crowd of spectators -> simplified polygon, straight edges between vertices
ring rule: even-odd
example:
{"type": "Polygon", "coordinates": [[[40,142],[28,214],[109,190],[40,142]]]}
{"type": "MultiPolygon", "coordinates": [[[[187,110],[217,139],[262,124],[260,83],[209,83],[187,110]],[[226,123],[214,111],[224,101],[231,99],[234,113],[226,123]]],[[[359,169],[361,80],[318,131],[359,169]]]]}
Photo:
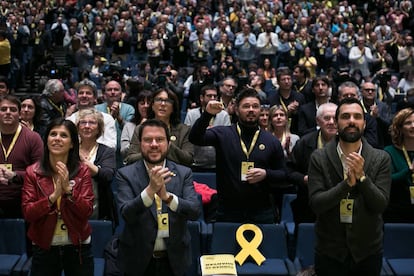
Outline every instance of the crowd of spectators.
{"type": "MultiPolygon", "coordinates": [[[[396,131],[411,120],[414,104],[414,86],[413,3],[409,0],[337,0],[310,1],[304,0],[186,0],[152,1],[134,0],[74,1],[54,0],[10,1],[0,0],[0,96],[12,94],[26,83],[30,83],[29,94],[21,98],[21,106],[13,96],[10,100],[17,108],[5,107],[4,112],[14,112],[14,127],[19,128],[16,112],[20,111],[20,123],[45,138],[50,122],[57,118],[65,118],[74,122],[80,135],[80,159],[88,165],[95,186],[104,181],[108,189],[104,191],[95,189],[94,217],[118,220],[113,203],[115,197],[110,189],[112,172],[142,158],[139,126],[148,119],[156,119],[165,123],[170,134],[167,159],[195,170],[216,172],[216,152],[211,144],[201,143],[194,145],[189,137],[198,119],[204,119],[207,129],[250,120],[249,113],[240,114],[237,97],[246,88],[256,93],[260,101],[260,119],[257,124],[269,140],[278,139],[282,147],[279,162],[284,178],[272,192],[276,195],[275,204],[281,204],[281,194],[295,191],[304,202],[295,202],[300,213],[296,213],[297,222],[314,221],[314,214],[308,208],[307,171],[310,154],[333,139],[337,131],[334,111],[341,100],[352,97],[360,101],[365,113],[364,140],[377,149],[385,149],[398,157],[399,144],[395,142],[396,131]],[[109,154],[108,174],[101,174],[103,149],[109,154]],[[394,123],[392,117],[404,108],[407,116],[394,123]],[[220,109],[213,115],[204,114],[213,104],[220,109]],[[63,63],[54,56],[57,52],[64,54],[63,63]],[[95,136],[89,137],[92,128],[95,136]]],[[[5,169],[3,182],[20,181],[12,169],[5,169]]],[[[405,144],[409,154],[414,155],[414,142],[405,144]]],[[[0,216],[7,215],[0,196],[0,216]]],[[[397,181],[395,173],[400,166],[393,168],[393,181],[397,181]]],[[[259,110],[257,102],[247,108],[259,110]]],[[[251,164],[242,160],[247,172],[251,164]]],[[[411,175],[404,167],[409,183],[411,175]]],[[[407,198],[407,192],[404,188],[401,196],[407,198]]],[[[271,221],[278,216],[271,211],[271,221]]],[[[404,221],[414,222],[411,216],[404,221]]],[[[258,150],[266,150],[261,143],[258,150]]],[[[240,184],[238,174],[235,186],[240,184]]],[[[414,170],[408,160],[410,172],[414,170]]]]}

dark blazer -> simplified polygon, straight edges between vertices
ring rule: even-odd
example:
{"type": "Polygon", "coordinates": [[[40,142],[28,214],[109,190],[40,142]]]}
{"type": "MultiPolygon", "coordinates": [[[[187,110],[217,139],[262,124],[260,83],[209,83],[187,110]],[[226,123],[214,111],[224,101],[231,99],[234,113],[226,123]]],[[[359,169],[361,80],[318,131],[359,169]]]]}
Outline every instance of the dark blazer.
{"type": "Polygon", "coordinates": [[[98,147],[94,164],[99,167],[98,173],[91,178],[98,183],[98,197],[99,219],[103,219],[110,220],[117,224],[118,220],[117,216],[116,207],[112,190],[111,185],[115,173],[116,167],[116,159],[115,150],[103,144],[98,144],[98,147]]]}
{"type": "Polygon", "coordinates": [[[298,116],[298,132],[300,136],[302,136],[312,131],[316,130],[317,123],[316,122],[316,111],[317,111],[315,102],[313,101],[314,102],[309,102],[299,107],[298,116]]]}
{"type": "MultiPolygon", "coordinates": [[[[141,160],[119,169],[115,177],[115,181],[118,188],[118,204],[120,209],[120,213],[125,221],[125,227],[120,236],[119,255],[119,259],[121,270],[128,275],[142,275],[147,267],[152,257],[155,242],[157,234],[157,221],[156,206],[155,201],[148,209],[144,204],[140,193],[146,188],[149,182],[149,177],[144,162],[141,160]]],[[[191,252],[190,235],[187,229],[187,220],[196,220],[200,214],[201,208],[200,202],[194,189],[191,169],[167,160],[166,165],[170,170],[176,174],[166,186],[167,190],[177,196],[179,201],[177,212],[174,212],[163,203],[163,212],[168,212],[169,218],[169,233],[170,237],[165,239],[167,248],[169,261],[172,269],[176,275],[183,275],[189,266],[192,258],[191,252]]]]}
{"type": "MultiPolygon", "coordinates": [[[[268,97],[268,103],[272,106],[276,104],[281,106],[281,102],[282,100],[286,107],[291,103],[296,100],[299,104],[299,107],[305,104],[305,99],[304,95],[301,94],[292,89],[290,95],[287,99],[280,96],[279,90],[274,94],[268,97]]],[[[298,132],[298,111],[294,112],[288,116],[292,119],[290,130],[292,133],[297,134],[298,132]]]]}
{"type": "Polygon", "coordinates": [[[314,151],[311,157],[308,173],[309,177],[308,185],[310,205],[317,217],[315,226],[316,238],[316,252],[343,262],[350,253],[356,264],[369,256],[382,253],[383,249],[383,224],[382,215],[388,204],[390,194],[391,178],[391,165],[389,156],[386,152],[372,148],[363,137],[362,150],[361,154],[365,160],[363,168],[367,179],[363,182],[358,182],[354,187],[350,187],[344,179],[342,165],[337,150],[338,138],[331,141],[322,149],[314,151]],[[352,219],[352,224],[341,223],[339,218],[340,200],[347,198],[354,200],[354,207],[352,219]]]}

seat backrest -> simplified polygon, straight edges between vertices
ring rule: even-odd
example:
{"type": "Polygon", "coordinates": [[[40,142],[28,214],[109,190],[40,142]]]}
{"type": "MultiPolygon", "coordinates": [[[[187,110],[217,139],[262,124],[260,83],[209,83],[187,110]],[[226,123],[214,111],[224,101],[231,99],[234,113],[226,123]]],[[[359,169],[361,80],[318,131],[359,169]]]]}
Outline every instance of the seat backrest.
{"type": "Polygon", "coordinates": [[[199,258],[201,255],[201,226],[199,221],[187,221],[187,226],[191,236],[192,261],[192,265],[191,266],[188,270],[186,274],[187,275],[189,276],[198,275],[198,269],[199,265],[198,264],[199,258]]]}
{"type": "Polygon", "coordinates": [[[302,223],[298,225],[297,237],[296,250],[296,258],[298,258],[303,268],[304,267],[308,267],[314,264],[314,256],[315,236],[314,223],[302,223]]]}
{"type": "MultiPolygon", "coordinates": [[[[259,251],[267,258],[279,258],[281,259],[288,258],[286,230],[281,224],[258,224],[257,226],[262,230],[263,236],[263,240],[259,247],[259,251]]],[[[237,223],[226,223],[216,222],[213,227],[213,231],[211,249],[211,254],[237,254],[241,249],[236,240],[236,231],[241,224],[237,223]]],[[[252,238],[248,235],[250,231],[245,231],[245,236],[248,241],[252,238]]]]}
{"type": "Polygon", "coordinates": [[[212,172],[193,172],[193,180],[200,183],[207,184],[210,188],[215,189],[216,189],[216,173],[212,172]]]}
{"type": "Polygon", "coordinates": [[[10,254],[21,255],[26,253],[26,232],[25,223],[23,219],[0,219],[0,254],[10,254]]]}
{"type": "Polygon", "coordinates": [[[89,220],[89,222],[92,228],[92,233],[91,237],[92,249],[93,256],[96,258],[103,258],[104,256],[104,251],[105,247],[111,239],[112,237],[112,223],[111,221],[101,220],[89,220]]]}
{"type": "Polygon", "coordinates": [[[384,226],[384,254],[383,254],[385,258],[414,258],[414,224],[404,223],[385,223],[384,226]]]}
{"type": "Polygon", "coordinates": [[[284,194],[283,197],[282,203],[281,218],[281,222],[294,222],[293,213],[291,206],[291,202],[295,199],[296,199],[297,195],[295,194],[284,194]]]}

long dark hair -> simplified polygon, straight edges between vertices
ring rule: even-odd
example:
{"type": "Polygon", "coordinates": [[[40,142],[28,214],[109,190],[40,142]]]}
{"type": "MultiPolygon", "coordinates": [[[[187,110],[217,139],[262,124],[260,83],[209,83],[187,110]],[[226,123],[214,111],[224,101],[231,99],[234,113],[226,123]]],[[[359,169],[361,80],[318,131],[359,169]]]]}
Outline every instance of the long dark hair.
{"type": "Polygon", "coordinates": [[[155,118],[155,114],[152,108],[152,107],[154,103],[154,99],[162,92],[166,92],[168,96],[168,98],[173,100],[173,110],[170,116],[170,117],[169,121],[172,126],[177,126],[180,122],[180,112],[178,99],[175,93],[170,90],[171,89],[165,88],[161,88],[156,91],[153,94],[148,112],[148,119],[152,119],[155,118]]]}
{"type": "Polygon", "coordinates": [[[68,159],[66,165],[69,172],[69,178],[72,179],[78,172],[80,163],[79,150],[79,141],[77,129],[74,123],[69,120],[62,118],[57,118],[52,121],[47,127],[44,139],[44,154],[41,163],[42,168],[45,174],[51,176],[53,172],[53,168],[51,167],[49,153],[49,149],[47,144],[47,140],[50,133],[52,129],[58,126],[64,126],[69,131],[72,143],[72,147],[69,151],[68,159]]]}
{"type": "MultiPolygon", "coordinates": [[[[138,95],[136,101],[135,108],[135,112],[134,119],[131,121],[133,122],[137,125],[141,123],[142,119],[143,119],[139,111],[139,110],[138,106],[139,102],[147,100],[149,102],[147,103],[152,103],[152,97],[153,93],[149,90],[142,90],[138,95]]],[[[149,114],[149,110],[147,112],[147,118],[149,114]]],[[[151,109],[151,107],[150,105],[148,109],[151,109]]]]}
{"type": "Polygon", "coordinates": [[[41,108],[39,104],[39,101],[37,96],[30,95],[27,95],[20,97],[20,103],[24,103],[22,102],[26,100],[31,100],[34,104],[35,111],[33,119],[34,129],[36,132],[37,130],[37,126],[40,122],[41,108]]]}

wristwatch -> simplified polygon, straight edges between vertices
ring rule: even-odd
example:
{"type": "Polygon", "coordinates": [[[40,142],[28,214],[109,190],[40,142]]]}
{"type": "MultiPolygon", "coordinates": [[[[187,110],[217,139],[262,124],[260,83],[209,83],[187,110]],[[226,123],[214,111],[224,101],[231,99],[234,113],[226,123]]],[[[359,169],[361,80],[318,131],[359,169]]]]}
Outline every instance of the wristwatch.
{"type": "Polygon", "coordinates": [[[363,182],[367,179],[366,178],[365,174],[363,175],[359,178],[359,182],[363,182]]]}
{"type": "Polygon", "coordinates": [[[170,205],[170,203],[173,199],[173,195],[171,194],[169,194],[169,197],[165,200],[162,201],[168,205],[169,203],[170,205]]]}

